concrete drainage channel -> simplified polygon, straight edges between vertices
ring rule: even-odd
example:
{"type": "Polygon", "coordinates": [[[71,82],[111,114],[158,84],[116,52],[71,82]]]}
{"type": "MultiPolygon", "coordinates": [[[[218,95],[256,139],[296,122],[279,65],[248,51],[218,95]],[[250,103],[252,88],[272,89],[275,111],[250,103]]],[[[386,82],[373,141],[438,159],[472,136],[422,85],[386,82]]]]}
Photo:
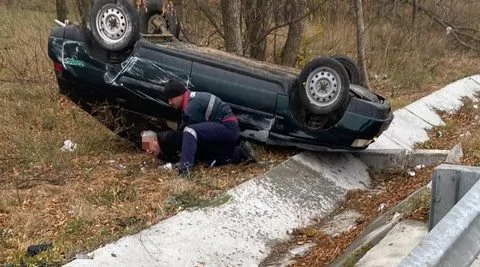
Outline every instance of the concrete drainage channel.
{"type": "MultiPolygon", "coordinates": [[[[435,110],[454,112],[462,106],[461,97],[473,98],[475,93],[480,92],[480,75],[475,75],[455,82],[395,112],[395,118],[390,128],[367,150],[353,154],[349,153],[321,153],[303,152],[292,157],[264,174],[246,182],[227,192],[221,197],[222,201],[207,207],[184,211],[149,228],[135,235],[127,236],[90,253],[91,259],[75,259],[65,266],[258,266],[269,254],[275,245],[289,240],[292,229],[308,226],[314,219],[327,217],[344,199],[349,189],[364,189],[371,182],[367,168],[386,169],[398,169],[419,164],[434,165],[446,158],[448,151],[439,150],[413,150],[414,143],[428,141],[427,129],[445,124],[435,110]]],[[[308,246],[297,249],[299,251],[309,250],[308,246]]]]}

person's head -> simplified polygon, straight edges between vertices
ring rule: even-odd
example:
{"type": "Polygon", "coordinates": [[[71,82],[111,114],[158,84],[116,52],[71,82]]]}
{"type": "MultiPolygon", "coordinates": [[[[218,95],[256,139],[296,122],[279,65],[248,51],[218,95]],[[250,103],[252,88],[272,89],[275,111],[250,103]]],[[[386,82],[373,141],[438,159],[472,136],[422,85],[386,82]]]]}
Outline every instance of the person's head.
{"type": "Polygon", "coordinates": [[[149,131],[144,131],[141,133],[142,149],[146,151],[146,152],[155,156],[157,156],[161,153],[161,149],[157,138],[157,134],[155,132],[148,130],[149,131]]]}
{"type": "Polygon", "coordinates": [[[181,108],[183,100],[183,95],[187,90],[184,84],[182,83],[178,80],[170,80],[165,87],[165,94],[168,99],[168,101],[169,105],[177,109],[181,108]]]}

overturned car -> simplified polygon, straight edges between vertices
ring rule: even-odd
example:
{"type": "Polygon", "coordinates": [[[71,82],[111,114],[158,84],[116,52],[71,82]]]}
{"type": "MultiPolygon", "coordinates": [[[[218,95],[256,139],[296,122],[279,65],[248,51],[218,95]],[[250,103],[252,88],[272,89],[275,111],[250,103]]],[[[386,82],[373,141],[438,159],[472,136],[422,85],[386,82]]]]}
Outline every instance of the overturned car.
{"type": "Polygon", "coordinates": [[[92,9],[90,28],[72,25],[54,27],[48,39],[48,54],[53,63],[60,92],[121,136],[139,145],[140,132],[146,129],[161,131],[174,128],[181,114],[168,105],[168,101],[163,94],[164,86],[169,80],[174,78],[183,80],[190,90],[211,92],[230,104],[239,121],[243,137],[271,145],[295,147],[311,150],[353,150],[364,149],[388,128],[393,118],[389,101],[364,87],[357,65],[352,59],[343,56],[315,58],[300,70],[258,61],[209,48],[201,47],[176,40],[154,43],[141,36],[136,8],[127,1],[111,0],[97,0],[92,9]]]}

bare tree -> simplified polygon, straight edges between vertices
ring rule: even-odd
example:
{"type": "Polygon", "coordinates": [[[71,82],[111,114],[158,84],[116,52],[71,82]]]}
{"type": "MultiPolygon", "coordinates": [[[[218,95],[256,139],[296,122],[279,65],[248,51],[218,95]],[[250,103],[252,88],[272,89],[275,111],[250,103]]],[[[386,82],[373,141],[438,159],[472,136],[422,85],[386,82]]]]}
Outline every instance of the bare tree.
{"type": "Polygon", "coordinates": [[[293,22],[295,18],[298,14],[302,14],[306,8],[306,0],[287,0],[286,5],[285,12],[285,16],[288,22],[289,21],[291,22],[287,25],[289,26],[287,38],[284,46],[282,50],[281,61],[282,64],[290,66],[296,65],[298,52],[300,48],[304,30],[305,24],[304,20],[293,22]]]}
{"type": "Polygon", "coordinates": [[[370,86],[366,64],[365,49],[365,45],[366,41],[364,33],[365,33],[365,29],[363,17],[363,13],[362,0],[352,0],[354,1],[356,21],[357,43],[357,47],[358,61],[362,77],[363,75],[364,84],[367,88],[370,86]]]}
{"type": "Polygon", "coordinates": [[[92,5],[93,7],[94,0],[75,0],[75,5],[78,13],[80,17],[80,23],[83,25],[87,25],[88,21],[89,21],[89,17],[91,9],[92,5]]]}
{"type": "Polygon", "coordinates": [[[67,9],[65,0],[56,0],[56,7],[57,19],[63,22],[67,19],[67,9]]]}
{"type": "Polygon", "coordinates": [[[223,27],[226,46],[226,51],[241,55],[242,53],[242,44],[241,21],[241,0],[221,0],[220,3],[221,10],[223,22],[223,27]]]}
{"type": "Polygon", "coordinates": [[[249,47],[250,57],[262,60],[266,60],[266,48],[267,46],[265,33],[267,32],[269,27],[270,11],[271,0],[244,0],[244,6],[245,22],[247,39],[247,43],[249,47]]]}

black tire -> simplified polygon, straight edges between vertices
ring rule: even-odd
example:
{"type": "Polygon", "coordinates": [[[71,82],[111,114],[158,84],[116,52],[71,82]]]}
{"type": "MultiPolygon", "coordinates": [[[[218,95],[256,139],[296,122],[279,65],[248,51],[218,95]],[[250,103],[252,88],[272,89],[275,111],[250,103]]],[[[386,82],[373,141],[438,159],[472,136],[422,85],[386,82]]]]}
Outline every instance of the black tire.
{"type": "Polygon", "coordinates": [[[346,56],[342,56],[338,55],[340,56],[334,56],[332,57],[341,63],[347,71],[350,82],[351,83],[360,85],[364,86],[364,81],[360,72],[359,66],[353,58],[346,56]]]}
{"type": "Polygon", "coordinates": [[[352,84],[350,84],[350,90],[361,99],[369,101],[376,103],[380,103],[380,101],[377,95],[375,94],[367,88],[360,85],[352,84]]]}
{"type": "Polygon", "coordinates": [[[129,50],[140,37],[140,29],[138,13],[132,3],[128,0],[96,0],[92,8],[90,19],[90,23],[94,39],[101,47],[109,51],[117,52],[129,50]]]}
{"type": "Polygon", "coordinates": [[[151,34],[158,33],[162,34],[162,32],[155,32],[149,31],[149,21],[155,16],[162,16],[165,21],[167,30],[174,36],[178,39],[180,35],[180,25],[175,13],[170,13],[170,12],[165,15],[162,15],[162,12],[158,10],[153,10],[146,12],[143,8],[139,13],[141,29],[141,33],[151,34]]]}
{"type": "Polygon", "coordinates": [[[300,98],[302,102],[309,111],[318,115],[325,115],[333,113],[342,107],[349,97],[349,83],[348,74],[343,65],[335,59],[326,57],[320,57],[311,61],[304,66],[299,76],[299,80],[300,84],[299,88],[300,98]]]}

